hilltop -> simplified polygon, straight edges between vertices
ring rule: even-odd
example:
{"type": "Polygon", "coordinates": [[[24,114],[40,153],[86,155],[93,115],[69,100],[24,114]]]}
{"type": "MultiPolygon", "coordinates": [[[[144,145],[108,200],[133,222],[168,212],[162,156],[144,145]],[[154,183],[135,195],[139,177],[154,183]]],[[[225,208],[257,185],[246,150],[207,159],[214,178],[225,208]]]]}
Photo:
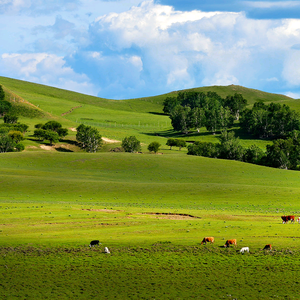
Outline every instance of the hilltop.
{"type": "MultiPolygon", "coordinates": [[[[169,117],[163,113],[163,101],[168,97],[177,95],[180,91],[173,91],[169,93],[152,97],[122,100],[114,100],[97,97],[34,83],[4,77],[0,77],[0,83],[6,92],[6,99],[24,107],[31,112],[23,116],[24,122],[29,125],[28,136],[32,134],[35,124],[48,120],[53,119],[61,122],[64,126],[69,128],[69,140],[75,140],[75,133],[72,128],[76,128],[81,123],[93,126],[98,128],[102,136],[112,140],[121,141],[125,136],[134,135],[145,145],[146,145],[155,139],[164,146],[168,137],[180,137],[187,138],[180,133],[173,131],[169,117]]],[[[266,103],[275,102],[285,103],[291,106],[294,110],[300,111],[300,107],[298,101],[283,95],[269,93],[236,85],[231,85],[227,86],[220,86],[202,87],[190,89],[194,91],[205,92],[212,91],[218,93],[222,98],[239,92],[248,102],[249,107],[256,101],[260,100],[266,103]]],[[[215,142],[217,137],[207,134],[204,128],[200,134],[195,134],[189,135],[189,140],[202,140],[215,142]]],[[[247,145],[253,142],[251,137],[243,135],[242,143],[247,145]]],[[[264,149],[266,142],[259,140],[255,140],[255,143],[264,149]]],[[[34,146],[34,141],[27,141],[27,146],[34,146]]]]}

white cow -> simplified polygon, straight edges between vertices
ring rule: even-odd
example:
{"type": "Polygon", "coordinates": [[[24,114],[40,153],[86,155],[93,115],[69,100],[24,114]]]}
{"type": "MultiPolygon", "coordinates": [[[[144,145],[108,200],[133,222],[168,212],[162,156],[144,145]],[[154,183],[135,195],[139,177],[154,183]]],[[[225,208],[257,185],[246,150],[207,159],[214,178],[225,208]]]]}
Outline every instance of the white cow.
{"type": "Polygon", "coordinates": [[[240,253],[243,253],[248,252],[249,254],[249,247],[243,247],[242,249],[241,247],[240,253]]]}
{"type": "Polygon", "coordinates": [[[110,252],[108,248],[109,247],[105,247],[104,250],[104,252],[109,254],[110,252]]]}

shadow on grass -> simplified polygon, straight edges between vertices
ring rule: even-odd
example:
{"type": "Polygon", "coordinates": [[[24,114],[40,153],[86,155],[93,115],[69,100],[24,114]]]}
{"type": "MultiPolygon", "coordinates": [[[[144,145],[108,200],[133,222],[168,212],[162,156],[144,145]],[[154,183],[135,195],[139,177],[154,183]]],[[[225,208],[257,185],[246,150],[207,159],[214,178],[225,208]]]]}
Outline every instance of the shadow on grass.
{"type": "Polygon", "coordinates": [[[56,151],[61,152],[74,152],[74,151],[61,147],[57,148],[55,148],[56,151]]]}

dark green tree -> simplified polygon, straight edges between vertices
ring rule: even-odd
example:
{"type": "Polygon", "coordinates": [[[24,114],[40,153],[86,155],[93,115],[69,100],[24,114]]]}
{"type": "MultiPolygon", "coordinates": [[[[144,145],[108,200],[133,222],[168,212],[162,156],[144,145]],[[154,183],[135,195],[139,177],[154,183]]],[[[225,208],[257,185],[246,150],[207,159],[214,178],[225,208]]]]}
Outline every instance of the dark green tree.
{"type": "Polygon", "coordinates": [[[153,142],[152,142],[149,144],[147,149],[151,152],[153,152],[157,153],[161,145],[161,144],[155,141],[153,142]]]}
{"type": "Polygon", "coordinates": [[[254,164],[260,164],[262,163],[262,159],[266,156],[265,155],[264,151],[257,146],[255,145],[251,145],[249,148],[245,149],[244,154],[244,158],[242,159],[246,162],[254,164]]]}
{"type": "Polygon", "coordinates": [[[170,151],[174,145],[175,147],[176,145],[176,140],[171,138],[170,137],[167,141],[166,145],[170,147],[170,151]]]}
{"type": "Polygon", "coordinates": [[[18,116],[12,113],[6,113],[4,116],[4,123],[11,124],[16,124],[18,120],[18,116]]]}
{"type": "Polygon", "coordinates": [[[24,136],[22,132],[13,130],[9,131],[8,135],[14,142],[18,143],[23,140],[24,140],[24,136]]]}
{"type": "Polygon", "coordinates": [[[122,146],[125,152],[132,152],[130,153],[136,152],[141,150],[141,146],[140,143],[135,136],[128,136],[130,137],[125,137],[122,141],[122,146]]]}
{"type": "Polygon", "coordinates": [[[16,145],[16,143],[7,135],[0,135],[0,153],[11,152],[13,152],[16,145]]]}
{"type": "Polygon", "coordinates": [[[77,132],[76,137],[77,141],[81,143],[81,148],[85,149],[88,152],[95,152],[99,150],[102,146],[103,142],[102,137],[96,128],[82,124],[80,124],[77,128],[77,132]]]}
{"type": "Polygon", "coordinates": [[[191,109],[188,106],[184,107],[180,105],[177,105],[173,110],[170,115],[172,125],[175,130],[180,131],[185,134],[187,134],[190,127],[190,123],[189,118],[191,109]]]}
{"type": "Polygon", "coordinates": [[[2,85],[0,85],[0,101],[4,100],[5,96],[5,93],[2,87],[2,85]]]}
{"type": "Polygon", "coordinates": [[[181,148],[186,147],[186,142],[185,141],[180,139],[176,139],[175,141],[176,145],[175,146],[179,147],[179,150],[181,150],[181,148]]]}
{"type": "Polygon", "coordinates": [[[233,131],[229,132],[225,130],[223,130],[219,138],[220,142],[220,150],[219,157],[225,159],[238,160],[242,160],[244,152],[244,148],[240,145],[239,138],[235,138],[234,133],[233,131]]]}
{"type": "Polygon", "coordinates": [[[244,110],[247,105],[247,100],[243,98],[242,94],[235,93],[233,96],[227,96],[225,100],[224,101],[224,107],[226,107],[227,106],[230,110],[232,114],[235,118],[237,120],[239,120],[240,113],[244,110]]]}
{"type": "Polygon", "coordinates": [[[0,115],[2,116],[10,111],[12,107],[11,103],[7,101],[3,100],[1,101],[0,102],[0,115]]]}
{"type": "Polygon", "coordinates": [[[164,101],[163,103],[164,107],[163,108],[163,112],[166,114],[170,114],[175,107],[179,104],[179,102],[177,98],[178,97],[167,97],[164,101]]]}

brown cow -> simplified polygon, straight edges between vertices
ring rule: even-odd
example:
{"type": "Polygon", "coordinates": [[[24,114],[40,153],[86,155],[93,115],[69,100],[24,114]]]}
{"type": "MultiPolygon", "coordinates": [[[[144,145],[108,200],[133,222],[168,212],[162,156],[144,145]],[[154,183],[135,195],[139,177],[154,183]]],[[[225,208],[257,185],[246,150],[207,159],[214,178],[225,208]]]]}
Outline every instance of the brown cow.
{"type": "Polygon", "coordinates": [[[262,249],[265,250],[272,250],[272,245],[270,244],[269,244],[265,245],[266,246],[262,249]]]}
{"type": "Polygon", "coordinates": [[[291,215],[287,216],[281,216],[281,217],[283,221],[283,223],[288,223],[286,222],[291,221],[291,223],[294,223],[295,219],[295,216],[291,215]]]}
{"type": "Polygon", "coordinates": [[[237,244],[236,239],[230,239],[232,240],[227,240],[224,246],[225,247],[229,247],[229,245],[233,245],[236,246],[237,244]]]}
{"type": "Polygon", "coordinates": [[[203,238],[203,239],[201,243],[201,245],[205,243],[206,245],[207,242],[214,243],[214,237],[207,237],[203,238]]]}

